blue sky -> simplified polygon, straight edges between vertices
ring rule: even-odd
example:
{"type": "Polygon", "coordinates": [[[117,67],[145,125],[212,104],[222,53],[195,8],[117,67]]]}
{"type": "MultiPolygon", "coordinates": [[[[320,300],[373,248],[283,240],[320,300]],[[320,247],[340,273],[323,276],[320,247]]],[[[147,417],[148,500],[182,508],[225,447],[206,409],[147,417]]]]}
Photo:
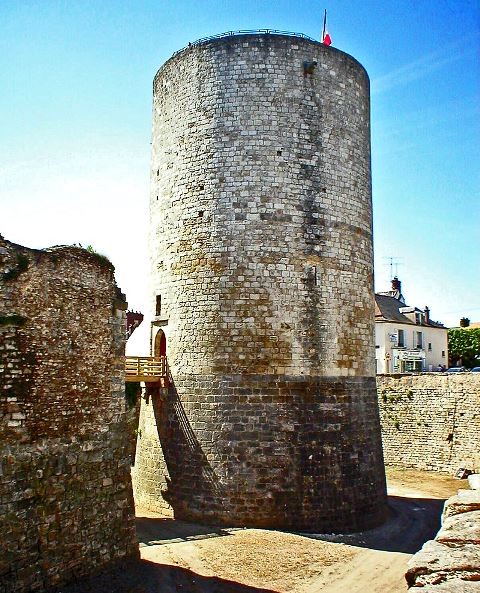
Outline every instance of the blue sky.
{"type": "Polygon", "coordinates": [[[223,2],[216,1],[0,0],[0,231],[7,239],[33,248],[80,242],[108,255],[116,267],[116,277],[132,308],[145,310],[148,266],[147,239],[152,79],[157,69],[176,50],[199,38],[231,30],[265,28],[302,32],[318,39],[321,33],[324,7],[328,9],[328,26],[334,46],[356,57],[368,70],[372,87],[372,158],[376,289],[388,290],[390,275],[388,259],[393,256],[408,304],[430,307],[433,318],[455,326],[462,315],[480,322],[480,157],[480,6],[478,0],[382,0],[316,2],[299,0],[223,2]]]}

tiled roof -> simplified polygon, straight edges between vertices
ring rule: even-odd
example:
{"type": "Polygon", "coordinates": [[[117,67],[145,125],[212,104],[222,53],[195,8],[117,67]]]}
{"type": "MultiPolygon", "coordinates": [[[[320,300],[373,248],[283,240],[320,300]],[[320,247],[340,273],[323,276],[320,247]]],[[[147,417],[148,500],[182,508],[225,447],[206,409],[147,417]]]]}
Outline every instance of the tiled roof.
{"type": "MultiPolygon", "coordinates": [[[[442,324],[431,320],[427,323],[416,324],[399,310],[407,308],[404,302],[394,297],[376,293],[375,296],[375,321],[388,321],[411,325],[419,325],[431,327],[441,328],[445,329],[442,324]]],[[[412,311],[421,311],[413,306],[408,308],[412,311]]]]}
{"type": "Polygon", "coordinates": [[[375,319],[378,320],[393,321],[413,325],[415,325],[415,323],[399,311],[399,309],[405,307],[405,303],[393,297],[380,294],[375,294],[375,319]]]}

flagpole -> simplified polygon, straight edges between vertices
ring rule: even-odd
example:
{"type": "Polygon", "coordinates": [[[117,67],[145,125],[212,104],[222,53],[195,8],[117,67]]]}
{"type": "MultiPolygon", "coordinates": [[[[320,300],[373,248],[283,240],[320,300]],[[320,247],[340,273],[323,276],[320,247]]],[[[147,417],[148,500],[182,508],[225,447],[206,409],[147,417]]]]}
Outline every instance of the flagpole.
{"type": "Polygon", "coordinates": [[[326,22],[327,12],[325,8],[324,15],[323,29],[322,36],[322,43],[323,43],[325,36],[326,26],[326,22]]]}

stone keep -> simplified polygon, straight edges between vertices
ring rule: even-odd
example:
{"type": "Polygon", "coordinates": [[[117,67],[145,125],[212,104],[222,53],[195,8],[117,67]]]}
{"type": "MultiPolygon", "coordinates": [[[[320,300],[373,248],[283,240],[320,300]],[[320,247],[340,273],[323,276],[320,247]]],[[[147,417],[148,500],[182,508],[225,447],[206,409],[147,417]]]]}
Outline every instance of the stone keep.
{"type": "Polygon", "coordinates": [[[386,513],[386,494],[374,370],[369,81],[364,68],[349,55],[301,36],[257,34],[227,36],[194,44],[167,60],[154,79],[150,245],[153,319],[152,346],[164,339],[172,378],[168,392],[151,397],[142,409],[134,481],[138,503],[159,510],[168,503],[178,518],[232,525],[245,525],[318,531],[363,529],[381,523],[386,513]]]}

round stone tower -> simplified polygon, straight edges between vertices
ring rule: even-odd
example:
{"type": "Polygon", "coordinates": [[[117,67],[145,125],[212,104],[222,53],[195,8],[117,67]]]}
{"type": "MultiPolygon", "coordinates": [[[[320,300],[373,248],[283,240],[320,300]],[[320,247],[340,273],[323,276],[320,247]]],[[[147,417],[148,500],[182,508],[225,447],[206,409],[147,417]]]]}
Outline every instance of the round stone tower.
{"type": "Polygon", "coordinates": [[[354,531],[380,524],[386,513],[386,491],[375,383],[370,148],[369,79],[363,67],[349,55],[298,35],[258,33],[226,36],[200,41],[174,55],[155,75],[154,89],[150,231],[152,327],[152,352],[167,354],[172,379],[168,389],[148,397],[142,408],[134,480],[138,503],[157,510],[168,503],[178,518],[228,525],[243,525],[315,531],[354,531]]]}

